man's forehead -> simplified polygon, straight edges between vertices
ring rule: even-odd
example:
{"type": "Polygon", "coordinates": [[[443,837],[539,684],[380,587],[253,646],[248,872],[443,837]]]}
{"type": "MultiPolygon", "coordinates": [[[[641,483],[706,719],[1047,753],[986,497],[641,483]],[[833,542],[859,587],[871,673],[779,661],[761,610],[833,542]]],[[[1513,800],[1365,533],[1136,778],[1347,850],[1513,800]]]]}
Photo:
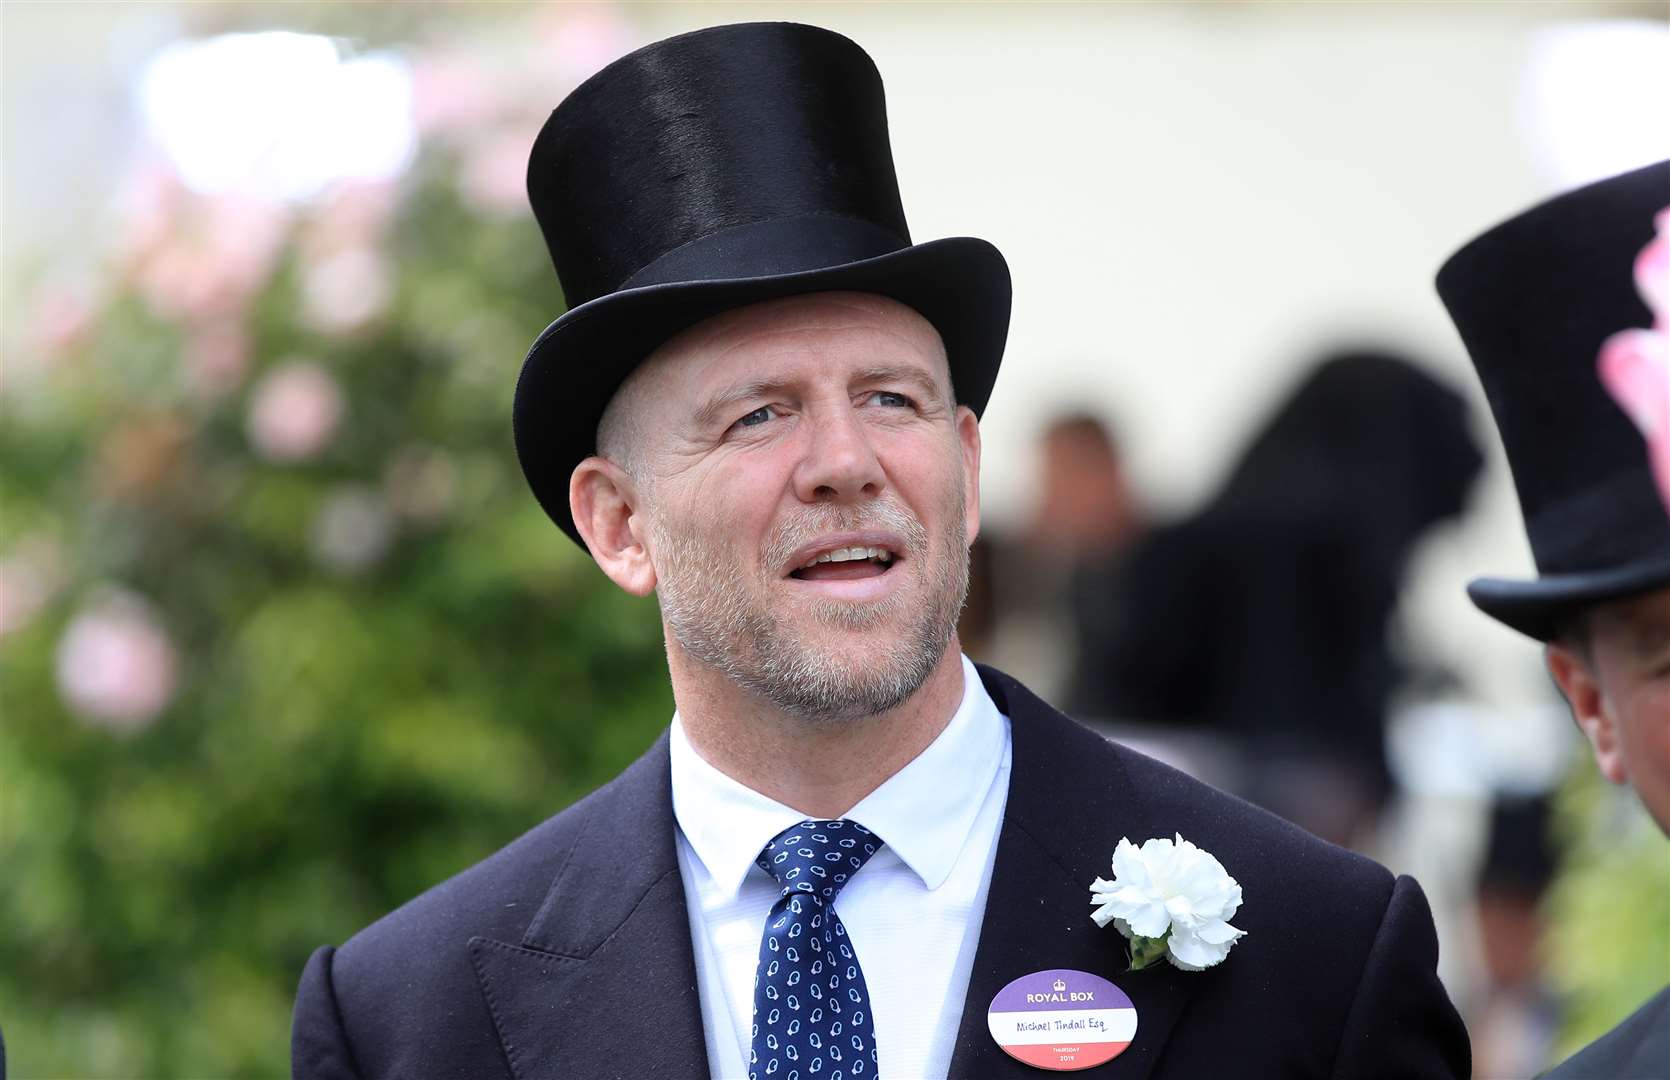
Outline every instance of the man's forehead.
{"type": "MultiPolygon", "coordinates": [[[[895,366],[918,365],[933,381],[950,384],[944,345],[935,327],[915,310],[891,298],[867,293],[827,292],[761,302],[721,313],[685,330],[656,349],[637,367],[618,393],[666,401],[716,389],[739,380],[755,380],[781,374],[762,370],[767,365],[828,358],[824,346],[847,339],[880,344],[876,352],[851,358],[873,367],[887,362],[895,366]]],[[[694,408],[701,402],[686,400],[694,408]]]]}

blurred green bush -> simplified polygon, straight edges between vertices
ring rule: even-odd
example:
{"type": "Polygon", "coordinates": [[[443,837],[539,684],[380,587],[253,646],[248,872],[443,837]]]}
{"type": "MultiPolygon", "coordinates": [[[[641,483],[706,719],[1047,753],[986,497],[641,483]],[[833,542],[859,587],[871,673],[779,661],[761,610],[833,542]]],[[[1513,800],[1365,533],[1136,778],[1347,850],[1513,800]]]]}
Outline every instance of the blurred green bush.
{"type": "Polygon", "coordinates": [[[142,177],[104,270],[90,288],[59,295],[49,283],[31,303],[31,336],[10,354],[0,428],[0,694],[0,1008],[13,1076],[288,1076],[288,1025],[294,986],[306,957],[507,842],[612,775],[656,737],[672,711],[655,605],[620,594],[545,517],[526,490],[510,442],[510,397],[523,354],[562,303],[538,230],[489,174],[500,145],[532,142],[526,128],[473,116],[429,142],[398,186],[344,188],[300,208],[242,205],[192,195],[164,176],[142,177]]]}
{"type": "Polygon", "coordinates": [[[1670,843],[1628,791],[1607,786],[1586,754],[1561,787],[1557,800],[1554,827],[1561,854],[1560,870],[1548,898],[1548,978],[1563,1000],[1565,1013],[1555,1055],[1558,1062],[1606,1032],[1670,982],[1670,843]]]}

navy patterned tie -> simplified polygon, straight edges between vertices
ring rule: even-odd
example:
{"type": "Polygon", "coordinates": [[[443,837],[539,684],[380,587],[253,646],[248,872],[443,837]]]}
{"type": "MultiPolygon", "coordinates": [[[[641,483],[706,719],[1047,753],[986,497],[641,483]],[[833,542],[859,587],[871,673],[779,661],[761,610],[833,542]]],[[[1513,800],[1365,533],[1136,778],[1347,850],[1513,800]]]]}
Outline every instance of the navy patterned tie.
{"type": "Polygon", "coordinates": [[[882,840],[851,820],[805,820],[775,836],[756,861],[782,885],[782,894],[767,914],[756,973],[749,1078],[755,1080],[876,1080],[877,1062],[869,995],[854,948],[833,906],[841,889],[881,846],[882,840]]]}

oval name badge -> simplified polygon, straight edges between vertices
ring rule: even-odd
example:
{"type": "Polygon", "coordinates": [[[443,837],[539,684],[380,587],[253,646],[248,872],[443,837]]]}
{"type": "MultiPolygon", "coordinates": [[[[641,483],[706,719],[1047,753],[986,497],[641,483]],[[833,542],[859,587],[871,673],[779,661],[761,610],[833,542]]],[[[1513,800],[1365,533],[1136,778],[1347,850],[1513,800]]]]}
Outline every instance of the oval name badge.
{"type": "Polygon", "coordinates": [[[1137,1029],[1137,1013],[1129,997],[1110,981],[1089,973],[1070,969],[1050,969],[1025,975],[1007,984],[993,999],[988,1012],[988,1026],[994,1040],[1010,1056],[1026,1064],[1046,1070],[1072,1071],[1095,1067],[1119,1055],[1131,1044],[1137,1029]]]}

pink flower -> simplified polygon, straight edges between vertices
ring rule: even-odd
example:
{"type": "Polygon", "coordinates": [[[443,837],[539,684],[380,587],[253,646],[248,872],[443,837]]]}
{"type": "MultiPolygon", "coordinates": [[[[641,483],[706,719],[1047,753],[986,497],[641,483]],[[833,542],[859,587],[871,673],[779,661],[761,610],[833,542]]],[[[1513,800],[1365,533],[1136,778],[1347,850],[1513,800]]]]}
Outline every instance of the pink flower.
{"type": "Polygon", "coordinates": [[[340,182],[332,186],[311,217],[303,223],[299,242],[305,254],[315,256],[357,245],[377,245],[386,234],[398,207],[400,191],[392,182],[356,180],[340,182]]]}
{"type": "Polygon", "coordinates": [[[64,577],[64,557],[61,547],[47,536],[37,534],[21,541],[0,558],[0,636],[23,628],[46,604],[61,585],[64,577]]]}
{"type": "Polygon", "coordinates": [[[65,702],[91,724],[130,732],[148,725],[171,701],[177,684],[177,655],[172,643],[143,600],[126,592],[114,592],[97,600],[73,619],[59,643],[56,659],[57,682],[65,702]]]}
{"type": "Polygon", "coordinates": [[[33,305],[32,343],[45,355],[56,357],[74,349],[88,338],[95,317],[95,306],[90,295],[92,289],[68,283],[57,283],[39,290],[33,305]]]}
{"type": "Polygon", "coordinates": [[[636,44],[632,30],[617,14],[612,6],[559,4],[549,9],[535,35],[546,48],[541,53],[554,57],[557,68],[575,85],[631,50],[636,44]]]}
{"type": "Polygon", "coordinates": [[[304,269],[301,284],[302,307],[309,323],[320,331],[335,335],[346,334],[372,321],[386,309],[392,295],[391,275],[383,258],[368,245],[356,244],[330,253],[309,263],[304,269]]]}
{"type": "Polygon", "coordinates": [[[461,56],[425,56],[417,60],[412,67],[412,106],[414,122],[419,132],[425,135],[469,131],[488,121],[505,107],[497,91],[498,82],[494,73],[482,69],[479,63],[461,56]]]}
{"type": "Polygon", "coordinates": [[[259,453],[275,462],[295,462],[311,458],[324,449],[336,432],[345,408],[343,396],[335,379],[322,366],[310,361],[292,361],[278,367],[263,377],[253,390],[246,425],[247,436],[259,453]]]}
{"type": "Polygon", "coordinates": [[[528,150],[540,128],[536,121],[523,126],[507,126],[495,132],[473,140],[467,145],[459,184],[461,196],[474,210],[490,216],[509,220],[531,215],[526,188],[528,150]]]}
{"type": "Polygon", "coordinates": [[[290,227],[285,211],[275,203],[227,197],[193,203],[189,213],[177,213],[171,229],[152,247],[136,252],[135,278],[138,288],[150,307],[160,315],[192,324],[240,315],[252,297],[266,284],[290,227]]]}
{"type": "Polygon", "coordinates": [[[72,358],[93,337],[98,311],[94,288],[83,282],[61,280],[42,284],[25,305],[26,329],[6,359],[0,383],[0,394],[25,392],[54,365],[72,358]]]}
{"type": "Polygon", "coordinates": [[[1652,314],[1652,329],[1631,328],[1614,333],[1602,346],[1598,360],[1598,375],[1607,391],[1635,424],[1647,442],[1649,459],[1662,502],[1670,509],[1670,206],[1655,215],[1656,235],[1638,255],[1634,269],[1635,285],[1652,314]]]}
{"type": "Polygon", "coordinates": [[[126,261],[139,263],[164,244],[178,227],[187,195],[177,176],[161,159],[154,158],[146,161],[129,175],[114,198],[118,229],[117,246],[126,261]]]}
{"type": "Polygon", "coordinates": [[[243,378],[249,364],[251,344],[249,334],[240,322],[233,320],[218,320],[193,329],[187,337],[183,359],[185,383],[189,391],[201,400],[216,401],[235,388],[243,378]]]}

